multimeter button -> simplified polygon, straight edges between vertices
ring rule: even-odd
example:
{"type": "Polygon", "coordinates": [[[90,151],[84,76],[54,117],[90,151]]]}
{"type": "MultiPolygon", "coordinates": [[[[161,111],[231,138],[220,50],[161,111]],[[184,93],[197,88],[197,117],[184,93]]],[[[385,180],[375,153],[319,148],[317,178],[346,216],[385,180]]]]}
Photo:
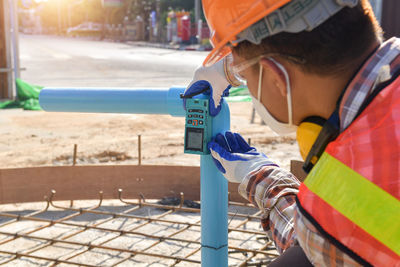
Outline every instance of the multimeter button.
{"type": "Polygon", "coordinates": [[[198,113],[203,113],[203,110],[197,110],[198,113]]]}
{"type": "Polygon", "coordinates": [[[201,120],[199,120],[199,124],[202,125],[203,125],[203,121],[201,120]]]}
{"type": "Polygon", "coordinates": [[[187,122],[188,124],[192,124],[192,120],[188,120],[187,122]]]}
{"type": "Polygon", "coordinates": [[[199,115],[199,118],[203,119],[205,117],[203,115],[199,115]]]}
{"type": "Polygon", "coordinates": [[[196,114],[193,115],[194,118],[198,118],[198,115],[196,114]]]}
{"type": "Polygon", "coordinates": [[[189,118],[192,118],[192,115],[188,115],[189,118]]]}
{"type": "Polygon", "coordinates": [[[195,112],[191,109],[189,109],[188,112],[195,112]]]}

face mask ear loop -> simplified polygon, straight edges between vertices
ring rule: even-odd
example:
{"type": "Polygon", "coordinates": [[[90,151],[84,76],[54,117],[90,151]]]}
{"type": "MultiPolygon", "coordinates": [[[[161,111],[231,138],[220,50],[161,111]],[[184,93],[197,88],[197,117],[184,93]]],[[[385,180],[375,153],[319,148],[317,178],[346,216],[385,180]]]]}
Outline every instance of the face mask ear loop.
{"type": "Polygon", "coordinates": [[[257,98],[259,102],[260,100],[260,103],[262,103],[261,98],[262,80],[263,68],[260,62],[259,66],[260,70],[259,68],[259,76],[258,91],[257,98]]]}
{"type": "Polygon", "coordinates": [[[284,74],[286,79],[287,89],[287,95],[288,109],[289,125],[293,125],[293,120],[292,115],[293,117],[292,105],[291,88],[291,86],[289,78],[287,73],[285,69],[284,74]]]}
{"type": "Polygon", "coordinates": [[[289,76],[285,67],[276,61],[272,58],[269,58],[269,60],[276,64],[276,65],[283,73],[285,77],[287,94],[288,113],[288,123],[289,125],[293,125],[292,101],[291,92],[291,86],[289,76]]]}

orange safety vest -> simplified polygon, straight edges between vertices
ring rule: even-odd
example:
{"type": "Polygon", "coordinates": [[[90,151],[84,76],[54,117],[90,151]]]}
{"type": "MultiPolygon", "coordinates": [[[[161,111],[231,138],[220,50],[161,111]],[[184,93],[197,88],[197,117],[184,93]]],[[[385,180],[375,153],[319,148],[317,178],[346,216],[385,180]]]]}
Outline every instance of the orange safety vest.
{"type": "Polygon", "coordinates": [[[339,135],[337,139],[329,144],[321,157],[301,186],[297,198],[300,212],[314,224],[317,229],[341,249],[360,263],[365,265],[382,266],[400,266],[400,76],[379,93],[353,123],[339,135]]]}

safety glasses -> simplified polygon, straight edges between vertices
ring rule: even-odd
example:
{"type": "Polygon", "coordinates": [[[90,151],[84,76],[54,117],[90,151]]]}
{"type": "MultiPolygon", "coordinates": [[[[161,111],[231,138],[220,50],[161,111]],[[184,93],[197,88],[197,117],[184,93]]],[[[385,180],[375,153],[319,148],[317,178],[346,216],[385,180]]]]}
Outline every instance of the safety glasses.
{"type": "Polygon", "coordinates": [[[246,60],[236,65],[231,66],[230,70],[232,74],[237,80],[243,84],[246,84],[247,82],[246,80],[241,74],[244,70],[258,63],[262,58],[267,57],[279,56],[284,58],[297,64],[303,65],[306,63],[305,59],[304,59],[300,57],[288,55],[284,55],[277,53],[269,53],[259,56],[258,56],[249,60],[246,60]]]}

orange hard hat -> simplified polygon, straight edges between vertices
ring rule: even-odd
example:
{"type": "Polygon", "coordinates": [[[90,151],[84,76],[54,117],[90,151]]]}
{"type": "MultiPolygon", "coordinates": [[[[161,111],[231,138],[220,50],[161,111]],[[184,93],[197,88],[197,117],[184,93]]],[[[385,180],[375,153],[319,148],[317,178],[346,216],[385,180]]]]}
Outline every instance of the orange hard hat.
{"type": "Polygon", "coordinates": [[[244,40],[257,44],[261,43],[262,39],[284,31],[285,32],[293,33],[300,32],[305,30],[310,31],[315,28],[345,7],[355,7],[360,0],[310,0],[306,1],[302,0],[203,0],[203,7],[207,22],[211,30],[211,42],[214,48],[203,63],[206,66],[211,65],[223,58],[231,52],[231,47],[244,40]]]}
{"type": "Polygon", "coordinates": [[[203,65],[211,65],[223,58],[231,52],[231,48],[227,44],[232,43],[236,40],[236,36],[241,32],[268,15],[292,0],[202,0],[205,15],[208,24],[211,30],[211,42],[214,48],[204,61],[203,65]]]}

